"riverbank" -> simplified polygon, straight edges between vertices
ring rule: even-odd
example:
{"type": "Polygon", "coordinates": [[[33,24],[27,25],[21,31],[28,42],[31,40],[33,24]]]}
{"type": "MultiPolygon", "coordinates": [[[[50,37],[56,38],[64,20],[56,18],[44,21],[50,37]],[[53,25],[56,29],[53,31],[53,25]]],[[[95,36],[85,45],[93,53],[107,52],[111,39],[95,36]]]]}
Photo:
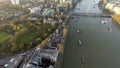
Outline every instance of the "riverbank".
{"type": "Polygon", "coordinates": [[[68,15],[62,25],[63,29],[62,41],[60,45],[59,43],[59,52],[58,59],[56,63],[55,68],[61,68],[64,54],[65,46],[66,37],[68,32],[68,25],[67,25],[69,21],[69,17],[70,18],[68,15]]]}
{"type": "MultiPolygon", "coordinates": [[[[61,43],[56,45],[58,46],[58,58],[56,63],[55,64],[55,68],[61,68],[63,56],[64,56],[65,42],[67,34],[68,28],[67,23],[69,22],[69,18],[71,17],[67,16],[66,17],[62,24],[60,24],[58,28],[62,28],[61,27],[63,28],[62,31],[61,43]]],[[[46,46],[48,46],[46,45],[50,43],[50,41],[49,41],[52,36],[52,35],[51,33],[48,37],[48,38],[45,39],[42,43],[37,46],[35,51],[37,51],[39,47],[39,49],[41,49],[46,46]]],[[[55,32],[57,30],[56,28],[55,32]]],[[[53,31],[53,33],[54,33],[54,32],[53,31]]]]}

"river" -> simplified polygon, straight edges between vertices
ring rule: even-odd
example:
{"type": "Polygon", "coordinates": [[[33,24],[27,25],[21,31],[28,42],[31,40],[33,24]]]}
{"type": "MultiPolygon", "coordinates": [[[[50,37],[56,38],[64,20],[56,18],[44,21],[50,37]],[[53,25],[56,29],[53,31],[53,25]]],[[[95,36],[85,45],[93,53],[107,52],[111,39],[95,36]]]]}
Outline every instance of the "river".
{"type": "MultiPolygon", "coordinates": [[[[117,23],[113,23],[111,19],[111,18],[94,17],[80,16],[79,18],[78,16],[78,20],[76,23],[72,18],[69,23],[69,27],[68,34],[66,40],[65,50],[63,60],[62,68],[120,68],[120,34],[120,27],[117,23]],[[85,57],[85,64],[82,64],[81,62],[81,58],[82,56],[85,57]],[[106,20],[109,22],[106,24],[101,24],[101,20],[106,20]],[[76,42],[79,40],[81,40],[82,44],[82,46],[81,46],[76,42]],[[108,27],[110,27],[112,28],[112,32],[108,31],[108,27]],[[80,30],[80,34],[77,33],[78,28],[80,30]]],[[[72,11],[77,12],[94,13],[105,13],[105,11],[99,9],[97,3],[100,1],[98,0],[82,0],[81,2],[77,4],[75,9],[72,11]],[[92,7],[96,6],[95,7],[95,8],[92,7]],[[80,10],[77,9],[80,8],[80,10]]]]}

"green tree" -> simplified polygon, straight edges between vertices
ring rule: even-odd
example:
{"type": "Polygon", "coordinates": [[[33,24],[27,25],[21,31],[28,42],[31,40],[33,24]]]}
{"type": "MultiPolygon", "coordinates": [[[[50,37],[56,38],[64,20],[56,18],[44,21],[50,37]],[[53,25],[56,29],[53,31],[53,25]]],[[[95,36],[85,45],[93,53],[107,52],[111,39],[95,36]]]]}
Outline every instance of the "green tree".
{"type": "Polygon", "coordinates": [[[16,30],[17,26],[15,24],[13,27],[13,30],[17,31],[16,30]]]}
{"type": "Polygon", "coordinates": [[[37,38],[36,41],[41,42],[41,38],[37,38]]]}
{"type": "Polygon", "coordinates": [[[11,52],[16,52],[18,49],[16,45],[15,45],[11,47],[11,52]]]}
{"type": "Polygon", "coordinates": [[[23,43],[22,42],[19,46],[19,48],[22,52],[25,48],[23,43]]]}
{"type": "Polygon", "coordinates": [[[29,49],[33,47],[33,42],[30,42],[28,46],[27,45],[27,49],[29,49]]]}
{"type": "Polygon", "coordinates": [[[17,26],[17,31],[21,29],[19,28],[21,27],[17,26]]]}
{"type": "Polygon", "coordinates": [[[39,22],[42,23],[43,23],[43,19],[40,19],[39,22]]]}

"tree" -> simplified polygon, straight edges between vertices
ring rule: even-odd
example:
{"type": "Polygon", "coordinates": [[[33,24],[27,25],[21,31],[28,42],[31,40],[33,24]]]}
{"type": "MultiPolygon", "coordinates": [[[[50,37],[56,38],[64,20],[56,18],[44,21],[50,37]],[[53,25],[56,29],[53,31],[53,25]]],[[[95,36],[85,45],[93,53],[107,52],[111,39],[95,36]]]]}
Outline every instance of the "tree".
{"type": "Polygon", "coordinates": [[[23,43],[22,42],[19,46],[19,48],[22,52],[25,48],[23,43]]]}
{"type": "Polygon", "coordinates": [[[14,37],[15,39],[24,34],[28,31],[27,28],[24,28],[20,29],[20,30],[15,32],[15,36],[14,37]]]}
{"type": "Polygon", "coordinates": [[[42,18],[38,21],[41,23],[43,23],[43,18],[42,18]]]}
{"type": "Polygon", "coordinates": [[[28,46],[27,45],[27,49],[29,49],[33,47],[33,42],[30,42],[28,46]]]}
{"type": "Polygon", "coordinates": [[[15,45],[11,47],[11,52],[16,52],[17,50],[17,46],[15,45]]]}
{"type": "Polygon", "coordinates": [[[49,28],[46,30],[49,32],[52,30],[49,28]]]}
{"type": "Polygon", "coordinates": [[[18,25],[16,29],[18,30],[16,31],[20,30],[20,28],[18,25]]]}
{"type": "Polygon", "coordinates": [[[13,30],[17,31],[16,30],[17,26],[15,24],[13,27],[13,30]]]}
{"type": "Polygon", "coordinates": [[[41,38],[37,38],[36,41],[41,42],[41,38]]]}
{"type": "Polygon", "coordinates": [[[15,41],[15,40],[14,36],[10,35],[9,40],[8,42],[11,43],[14,41],[15,41]]]}

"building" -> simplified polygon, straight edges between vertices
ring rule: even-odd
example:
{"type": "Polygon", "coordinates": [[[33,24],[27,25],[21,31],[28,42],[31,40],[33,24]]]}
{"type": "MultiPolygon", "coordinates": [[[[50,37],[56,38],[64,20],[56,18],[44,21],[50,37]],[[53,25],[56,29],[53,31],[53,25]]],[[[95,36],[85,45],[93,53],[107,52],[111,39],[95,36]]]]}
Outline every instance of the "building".
{"type": "Polygon", "coordinates": [[[117,0],[100,0],[104,3],[102,4],[107,4],[108,2],[115,1],[119,1],[117,0]]]}
{"type": "Polygon", "coordinates": [[[55,0],[55,2],[59,2],[59,0],[55,0]]]}
{"type": "Polygon", "coordinates": [[[120,2],[118,1],[111,1],[107,3],[105,7],[105,9],[106,9],[115,14],[120,15],[120,2]]]}
{"type": "Polygon", "coordinates": [[[39,7],[33,7],[35,8],[31,8],[30,11],[31,15],[33,13],[40,13],[41,12],[41,8],[39,7]]]}
{"type": "Polygon", "coordinates": [[[66,3],[66,0],[59,0],[60,3],[66,3]]]}
{"type": "Polygon", "coordinates": [[[37,49],[39,50],[35,53],[34,54],[34,55],[29,63],[27,63],[26,67],[23,68],[54,68],[56,61],[57,63],[58,53],[58,49],[54,47],[45,47],[41,49],[37,49]]]}
{"type": "Polygon", "coordinates": [[[113,7],[115,8],[113,9],[115,14],[120,15],[120,6],[115,6],[117,7],[113,7]]]}
{"type": "Polygon", "coordinates": [[[21,0],[11,0],[11,3],[14,5],[18,5],[20,1],[21,0]]]}

